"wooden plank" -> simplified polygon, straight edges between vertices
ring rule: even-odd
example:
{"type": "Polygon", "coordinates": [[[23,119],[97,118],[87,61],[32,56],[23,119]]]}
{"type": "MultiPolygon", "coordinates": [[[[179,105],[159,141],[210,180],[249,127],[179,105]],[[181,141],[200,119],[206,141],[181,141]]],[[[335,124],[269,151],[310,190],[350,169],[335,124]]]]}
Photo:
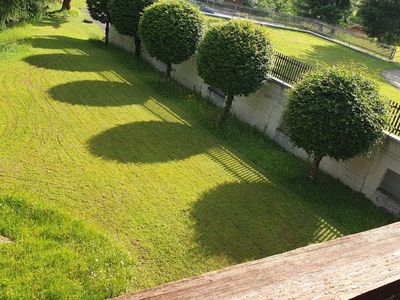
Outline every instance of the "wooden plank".
{"type": "Polygon", "coordinates": [[[400,222],[380,228],[301,248],[281,254],[227,268],[199,276],[154,288],[130,295],[116,298],[120,300],[155,299],[288,299],[346,299],[358,296],[375,290],[380,287],[392,284],[400,279],[400,222]]]}

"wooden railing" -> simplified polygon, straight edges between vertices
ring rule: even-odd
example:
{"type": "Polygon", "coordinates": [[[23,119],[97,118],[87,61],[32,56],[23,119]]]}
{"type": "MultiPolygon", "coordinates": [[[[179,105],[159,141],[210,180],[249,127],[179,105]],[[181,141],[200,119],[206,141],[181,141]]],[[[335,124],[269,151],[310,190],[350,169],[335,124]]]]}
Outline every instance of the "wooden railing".
{"type": "Polygon", "coordinates": [[[388,131],[393,134],[400,136],[400,103],[398,103],[391,101],[389,105],[390,105],[390,109],[389,116],[390,116],[389,125],[388,131]]]}
{"type": "Polygon", "coordinates": [[[271,75],[289,84],[293,84],[300,80],[306,72],[313,70],[314,68],[308,65],[288,56],[282,54],[278,52],[275,52],[273,60],[274,64],[273,69],[271,75]]]}
{"type": "Polygon", "coordinates": [[[395,223],[390,225],[376,229],[301,248],[281,254],[227,268],[188,279],[164,285],[130,295],[119,297],[118,300],[155,299],[203,299],[308,299],[385,299],[396,295],[400,290],[400,223],[395,223]]]}

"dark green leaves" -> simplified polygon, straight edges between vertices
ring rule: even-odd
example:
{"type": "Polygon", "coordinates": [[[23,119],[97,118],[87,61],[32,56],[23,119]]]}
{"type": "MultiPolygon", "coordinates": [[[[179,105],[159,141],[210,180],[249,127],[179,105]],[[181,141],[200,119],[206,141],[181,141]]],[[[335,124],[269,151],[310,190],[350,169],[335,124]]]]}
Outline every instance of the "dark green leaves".
{"type": "Polygon", "coordinates": [[[201,14],[198,8],[185,1],[173,1],[160,1],[148,7],[145,11],[141,19],[139,33],[146,49],[150,55],[166,63],[172,63],[179,64],[190,58],[195,52],[202,34],[203,23],[201,14]]]}
{"type": "Polygon", "coordinates": [[[328,156],[338,160],[346,160],[358,155],[368,153],[374,146],[378,144],[383,136],[383,130],[387,121],[385,104],[378,92],[376,85],[368,80],[364,76],[357,66],[339,65],[330,68],[320,69],[306,75],[304,79],[296,85],[290,95],[285,114],[285,120],[290,135],[295,144],[305,150],[308,154],[316,156],[328,156]]]}
{"type": "Polygon", "coordinates": [[[198,54],[198,67],[199,73],[206,83],[218,88],[227,94],[240,95],[245,95],[254,92],[259,89],[267,78],[272,65],[272,47],[264,32],[251,22],[235,20],[223,23],[215,26],[208,31],[199,47],[198,54]]]}

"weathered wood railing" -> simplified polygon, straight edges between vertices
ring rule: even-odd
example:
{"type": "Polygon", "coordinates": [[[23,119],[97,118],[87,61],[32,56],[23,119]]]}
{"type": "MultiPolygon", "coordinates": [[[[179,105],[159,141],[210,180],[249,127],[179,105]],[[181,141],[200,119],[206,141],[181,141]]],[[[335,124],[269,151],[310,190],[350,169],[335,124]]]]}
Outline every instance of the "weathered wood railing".
{"type": "Polygon", "coordinates": [[[188,279],[117,298],[121,300],[148,299],[314,299],[384,299],[397,294],[400,290],[400,222],[380,228],[340,238],[335,240],[298,249],[281,254],[242,264],[188,279]]]}

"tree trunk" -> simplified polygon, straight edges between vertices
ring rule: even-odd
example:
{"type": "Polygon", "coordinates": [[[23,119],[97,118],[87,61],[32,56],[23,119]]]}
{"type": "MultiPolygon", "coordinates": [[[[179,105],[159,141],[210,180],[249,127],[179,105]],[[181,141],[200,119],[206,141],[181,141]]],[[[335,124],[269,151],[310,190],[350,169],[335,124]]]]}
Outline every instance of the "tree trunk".
{"type": "Polygon", "coordinates": [[[218,125],[222,125],[221,126],[225,125],[226,122],[230,114],[230,110],[233,103],[234,97],[234,95],[230,94],[228,94],[226,100],[225,107],[222,113],[219,118],[218,123],[218,125]]]}
{"type": "Polygon", "coordinates": [[[134,40],[135,44],[135,58],[138,59],[140,58],[141,52],[141,41],[140,37],[136,36],[135,36],[134,40]]]}
{"type": "Polygon", "coordinates": [[[320,163],[323,157],[319,156],[314,156],[312,164],[311,173],[310,177],[313,182],[317,179],[316,178],[318,171],[320,163]]]}
{"type": "Polygon", "coordinates": [[[109,43],[109,39],[110,23],[108,22],[106,22],[105,33],[105,44],[107,47],[109,43]]]}
{"type": "Polygon", "coordinates": [[[71,1],[73,0],[63,0],[62,6],[61,10],[70,10],[71,8],[71,1]]]}
{"type": "Polygon", "coordinates": [[[166,81],[169,82],[171,78],[172,67],[172,63],[167,63],[166,77],[166,81]]]}

